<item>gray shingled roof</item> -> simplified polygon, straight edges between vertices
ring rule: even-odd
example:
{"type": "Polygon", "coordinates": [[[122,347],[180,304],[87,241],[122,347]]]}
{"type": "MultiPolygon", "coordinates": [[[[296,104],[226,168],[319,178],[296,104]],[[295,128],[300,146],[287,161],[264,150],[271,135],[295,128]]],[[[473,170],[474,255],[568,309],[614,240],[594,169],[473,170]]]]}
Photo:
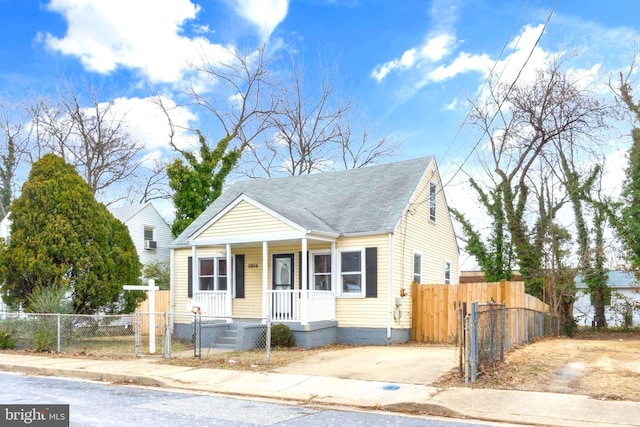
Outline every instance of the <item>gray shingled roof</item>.
{"type": "MultiPolygon", "coordinates": [[[[626,271],[614,270],[608,271],[608,277],[607,284],[610,288],[615,289],[622,289],[627,288],[632,289],[636,289],[640,288],[640,284],[635,275],[634,272],[626,271]]],[[[579,274],[575,279],[576,289],[586,289],[587,287],[586,283],[583,281],[583,277],[579,274]]]]}
{"type": "Polygon", "coordinates": [[[132,217],[145,207],[149,202],[147,203],[129,206],[117,207],[109,207],[108,209],[112,214],[116,218],[122,222],[125,223],[132,217]]]}
{"type": "Polygon", "coordinates": [[[200,229],[241,195],[245,195],[310,231],[336,233],[341,235],[392,232],[398,223],[412,196],[430,164],[435,160],[431,156],[351,170],[280,178],[246,180],[233,184],[181,234],[174,240],[173,245],[185,245],[189,237],[200,229]]]}

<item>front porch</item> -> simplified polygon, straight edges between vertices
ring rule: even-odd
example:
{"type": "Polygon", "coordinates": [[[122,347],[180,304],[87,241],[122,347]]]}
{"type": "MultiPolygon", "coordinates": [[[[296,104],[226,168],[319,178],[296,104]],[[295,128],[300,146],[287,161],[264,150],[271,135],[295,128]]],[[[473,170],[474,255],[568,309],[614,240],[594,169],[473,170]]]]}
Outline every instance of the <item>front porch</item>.
{"type": "MultiPolygon", "coordinates": [[[[298,289],[291,290],[268,290],[263,293],[263,311],[272,323],[279,323],[292,322],[305,326],[312,322],[336,321],[336,299],[334,291],[329,291],[298,289]]],[[[198,290],[193,293],[193,304],[199,308],[202,315],[208,317],[233,318],[230,292],[220,291],[198,290]]]]}

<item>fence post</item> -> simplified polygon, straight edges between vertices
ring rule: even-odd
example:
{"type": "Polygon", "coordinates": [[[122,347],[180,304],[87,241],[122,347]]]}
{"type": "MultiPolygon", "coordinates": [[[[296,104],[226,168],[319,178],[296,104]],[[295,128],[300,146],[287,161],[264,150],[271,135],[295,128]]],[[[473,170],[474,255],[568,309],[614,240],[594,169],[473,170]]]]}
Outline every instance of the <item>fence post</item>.
{"type": "Polygon", "coordinates": [[[58,313],[56,314],[57,320],[57,353],[60,353],[61,351],[61,328],[60,313],[58,313]]]}
{"type": "Polygon", "coordinates": [[[464,350],[465,354],[464,361],[464,371],[465,383],[469,383],[470,373],[470,348],[471,322],[471,318],[468,313],[465,317],[465,334],[466,338],[464,342],[464,350]]]}
{"type": "Polygon", "coordinates": [[[516,339],[516,345],[520,345],[521,341],[521,336],[520,313],[522,309],[517,307],[516,312],[516,326],[517,330],[516,339]]]}
{"type": "Polygon", "coordinates": [[[171,359],[171,345],[172,341],[171,336],[171,329],[169,323],[169,316],[167,310],[164,313],[164,329],[163,352],[163,358],[167,359],[171,359]]]}
{"type": "Polygon", "coordinates": [[[489,309],[489,363],[493,363],[494,359],[494,321],[493,317],[494,313],[493,307],[493,303],[488,303],[489,309]]]}
{"type": "Polygon", "coordinates": [[[478,301],[472,303],[471,312],[471,377],[471,381],[475,382],[477,378],[477,368],[478,346],[478,341],[477,343],[478,335],[478,301]]]}
{"type": "Polygon", "coordinates": [[[464,335],[465,330],[463,312],[461,307],[458,307],[457,313],[458,321],[458,340],[459,362],[458,360],[459,368],[459,372],[461,376],[464,370],[463,365],[463,359],[464,361],[463,355],[465,342],[464,335]]]}
{"type": "Polygon", "coordinates": [[[267,327],[266,334],[266,340],[265,344],[266,350],[266,362],[268,366],[270,363],[271,338],[271,319],[267,317],[266,323],[267,327]]]}
{"type": "Polygon", "coordinates": [[[201,342],[202,341],[201,334],[202,334],[201,327],[201,319],[196,312],[193,313],[194,317],[193,321],[194,325],[194,357],[201,358],[201,342]]]}
{"type": "Polygon", "coordinates": [[[502,313],[502,328],[500,352],[500,361],[504,363],[505,336],[506,338],[506,327],[507,323],[506,321],[507,313],[506,302],[503,302],[502,313]]]}
{"type": "Polygon", "coordinates": [[[139,312],[136,308],[135,315],[135,332],[134,339],[135,353],[136,357],[140,357],[141,355],[141,338],[140,317],[139,312]]]}

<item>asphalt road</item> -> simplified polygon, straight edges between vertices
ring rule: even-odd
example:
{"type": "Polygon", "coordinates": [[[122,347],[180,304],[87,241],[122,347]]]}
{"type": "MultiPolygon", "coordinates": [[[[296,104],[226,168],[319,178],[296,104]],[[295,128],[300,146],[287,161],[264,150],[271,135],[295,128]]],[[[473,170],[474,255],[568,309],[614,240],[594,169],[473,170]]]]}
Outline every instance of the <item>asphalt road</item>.
{"type": "Polygon", "coordinates": [[[151,425],[155,427],[194,426],[298,426],[311,427],[342,426],[422,426],[445,427],[478,426],[487,424],[473,424],[463,421],[445,421],[368,412],[355,412],[303,407],[299,405],[278,404],[261,401],[173,391],[46,377],[27,376],[10,373],[0,373],[0,404],[70,404],[70,425],[80,427],[117,427],[151,425]]]}

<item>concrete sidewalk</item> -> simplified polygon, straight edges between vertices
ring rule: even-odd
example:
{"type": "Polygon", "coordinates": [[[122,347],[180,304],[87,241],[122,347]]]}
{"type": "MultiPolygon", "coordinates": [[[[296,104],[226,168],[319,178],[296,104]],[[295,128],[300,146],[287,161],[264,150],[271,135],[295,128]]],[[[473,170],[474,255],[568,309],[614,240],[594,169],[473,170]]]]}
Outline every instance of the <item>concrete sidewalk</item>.
{"type": "MultiPolygon", "coordinates": [[[[440,391],[429,385],[335,377],[330,376],[277,372],[256,372],[184,367],[165,364],[155,359],[113,360],[95,360],[0,353],[0,370],[42,375],[79,378],[99,381],[132,383],[149,386],[157,386],[223,394],[287,400],[308,404],[349,406],[359,408],[407,412],[412,411],[434,415],[510,423],[556,426],[640,426],[640,403],[623,401],[601,401],[577,395],[465,388],[452,388],[440,391]]],[[[313,371],[313,363],[306,367],[313,371]]]]}

